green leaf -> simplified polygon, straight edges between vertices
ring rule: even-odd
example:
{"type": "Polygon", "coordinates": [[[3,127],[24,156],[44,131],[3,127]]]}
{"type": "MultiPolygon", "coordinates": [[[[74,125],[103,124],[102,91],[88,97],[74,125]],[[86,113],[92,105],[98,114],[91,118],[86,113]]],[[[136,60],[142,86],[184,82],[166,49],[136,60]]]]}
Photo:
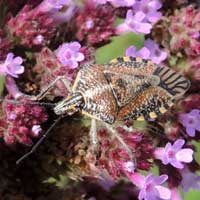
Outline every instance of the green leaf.
{"type": "Polygon", "coordinates": [[[192,189],[190,189],[189,193],[184,193],[184,196],[186,200],[195,200],[199,199],[200,193],[200,191],[196,191],[192,189]]]}
{"type": "Polygon", "coordinates": [[[114,25],[116,26],[123,23],[124,22],[124,18],[117,18],[114,25]]]}
{"type": "Polygon", "coordinates": [[[53,177],[48,178],[48,179],[42,182],[46,183],[53,184],[60,188],[64,189],[68,187],[69,185],[69,178],[67,176],[63,175],[59,175],[59,178],[57,179],[53,177]]]}
{"type": "Polygon", "coordinates": [[[63,175],[59,175],[59,179],[61,179],[57,181],[56,186],[62,188],[67,188],[68,186],[69,181],[68,177],[63,175]]]}
{"type": "Polygon", "coordinates": [[[172,56],[169,58],[169,62],[170,66],[175,66],[177,64],[178,58],[174,56],[172,56]]]}
{"type": "Polygon", "coordinates": [[[145,121],[134,121],[134,128],[139,129],[137,130],[142,130],[146,127],[148,123],[145,121]]]}
{"type": "Polygon", "coordinates": [[[8,8],[6,4],[6,0],[5,2],[1,2],[0,5],[0,26],[2,29],[6,21],[7,11],[8,13],[8,8]]]}
{"type": "Polygon", "coordinates": [[[135,47],[140,48],[143,46],[144,42],[144,35],[131,33],[127,33],[129,34],[114,37],[112,38],[112,42],[104,46],[97,49],[96,54],[96,62],[100,64],[102,63],[106,63],[113,59],[114,58],[122,56],[126,55],[125,54],[126,49],[132,45],[137,46],[135,47]]]}
{"type": "Polygon", "coordinates": [[[31,60],[34,58],[34,54],[32,52],[28,51],[26,51],[25,54],[28,59],[31,60]]]}
{"type": "Polygon", "coordinates": [[[48,179],[44,181],[44,183],[48,183],[53,184],[57,182],[57,180],[55,178],[51,177],[49,178],[48,179]]]}
{"type": "Polygon", "coordinates": [[[5,76],[0,76],[0,95],[1,97],[4,90],[5,84],[5,76]]]}
{"type": "Polygon", "coordinates": [[[195,159],[199,164],[200,162],[200,143],[196,141],[191,142],[195,145],[195,151],[196,149],[195,154],[195,159]]]}

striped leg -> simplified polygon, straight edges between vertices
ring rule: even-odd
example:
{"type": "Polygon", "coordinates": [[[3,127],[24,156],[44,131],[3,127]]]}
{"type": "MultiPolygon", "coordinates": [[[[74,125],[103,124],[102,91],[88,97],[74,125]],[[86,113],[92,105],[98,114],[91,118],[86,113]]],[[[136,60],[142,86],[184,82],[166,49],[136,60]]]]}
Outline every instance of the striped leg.
{"type": "Polygon", "coordinates": [[[94,152],[98,152],[98,143],[99,145],[97,134],[96,120],[95,119],[91,119],[91,125],[89,133],[90,138],[90,142],[92,146],[92,151],[94,152]]]}
{"type": "Polygon", "coordinates": [[[45,89],[41,91],[38,95],[34,96],[23,94],[25,95],[20,96],[20,98],[22,97],[30,99],[34,101],[40,100],[44,97],[45,97],[49,90],[50,90],[56,85],[58,81],[62,81],[65,86],[69,92],[72,92],[71,85],[71,83],[66,79],[67,78],[63,76],[59,76],[49,84],[45,89]]]}

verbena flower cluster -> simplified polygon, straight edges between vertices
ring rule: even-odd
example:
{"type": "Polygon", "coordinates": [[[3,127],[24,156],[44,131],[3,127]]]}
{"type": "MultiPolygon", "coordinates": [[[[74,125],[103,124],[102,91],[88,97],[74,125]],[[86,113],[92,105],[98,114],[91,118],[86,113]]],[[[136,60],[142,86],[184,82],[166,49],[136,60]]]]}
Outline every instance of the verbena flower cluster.
{"type": "MultiPolygon", "coordinates": [[[[32,145],[34,137],[38,139],[45,133],[47,122],[56,116],[51,111],[43,106],[34,104],[27,94],[35,95],[45,88],[59,76],[64,76],[73,85],[77,72],[87,64],[95,62],[95,54],[113,41],[124,37],[128,33],[132,37],[141,36],[145,39],[140,45],[131,43],[127,47],[122,56],[139,57],[150,60],[159,65],[167,66],[174,69],[191,81],[191,88],[166,114],[154,121],[139,124],[131,121],[125,122],[121,125],[115,124],[113,128],[125,142],[127,149],[103,124],[99,123],[97,134],[99,145],[95,154],[89,138],[89,132],[86,118],[83,118],[78,125],[83,127],[79,134],[72,130],[65,130],[79,136],[73,138],[70,145],[62,147],[66,173],[73,177],[93,177],[99,187],[109,193],[122,179],[131,182],[132,199],[147,200],[179,200],[183,199],[180,189],[188,193],[191,188],[199,190],[200,177],[197,173],[200,167],[195,159],[196,147],[200,139],[200,21],[200,10],[197,3],[192,4],[188,1],[174,1],[173,6],[169,6],[169,0],[87,0],[83,1],[63,0],[40,0],[8,1],[0,0],[0,12],[4,10],[0,19],[0,72],[2,85],[7,89],[2,94],[6,94],[1,105],[0,136],[11,149],[15,144],[32,145]],[[157,174],[152,172],[153,167],[159,170],[157,174]],[[129,150],[134,156],[134,161],[131,156],[129,150]]],[[[71,94],[60,80],[42,101],[55,102],[61,97],[65,97],[71,94]]],[[[100,199],[93,191],[86,194],[90,200],[100,199]]],[[[120,199],[128,199],[128,192],[120,199]]],[[[57,162],[59,158],[54,158],[57,162]]],[[[127,191],[131,189],[127,187],[127,191]]]]}

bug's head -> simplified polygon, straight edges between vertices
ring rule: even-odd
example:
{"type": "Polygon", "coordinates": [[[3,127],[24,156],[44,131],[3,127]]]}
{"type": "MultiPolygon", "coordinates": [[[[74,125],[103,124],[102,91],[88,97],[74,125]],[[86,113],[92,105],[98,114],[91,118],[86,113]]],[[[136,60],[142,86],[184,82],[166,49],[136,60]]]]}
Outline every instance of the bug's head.
{"type": "Polygon", "coordinates": [[[60,115],[66,114],[67,115],[72,115],[77,112],[80,111],[80,110],[83,106],[84,102],[83,96],[79,93],[75,93],[71,96],[66,98],[58,103],[54,108],[54,110],[55,114],[60,115]]]}

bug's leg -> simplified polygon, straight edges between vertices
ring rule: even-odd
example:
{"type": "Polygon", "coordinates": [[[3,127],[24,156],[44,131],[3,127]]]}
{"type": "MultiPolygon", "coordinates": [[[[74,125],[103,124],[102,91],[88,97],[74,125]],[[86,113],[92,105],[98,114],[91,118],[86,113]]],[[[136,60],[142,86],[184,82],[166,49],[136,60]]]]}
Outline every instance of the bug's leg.
{"type": "Polygon", "coordinates": [[[91,145],[92,145],[92,149],[94,152],[98,151],[98,142],[99,144],[97,134],[96,120],[95,119],[91,119],[91,125],[89,133],[91,145]]]}
{"type": "Polygon", "coordinates": [[[112,126],[106,123],[105,124],[106,128],[114,135],[121,144],[127,151],[129,155],[131,160],[134,162],[134,163],[136,167],[136,162],[135,158],[134,153],[128,146],[124,141],[123,139],[112,126]]]}
{"type": "Polygon", "coordinates": [[[71,88],[71,84],[70,83],[67,79],[67,78],[63,76],[59,76],[49,84],[45,89],[41,91],[38,95],[34,96],[24,94],[21,96],[19,97],[24,97],[30,99],[34,101],[35,100],[40,100],[44,97],[45,97],[49,90],[50,90],[55,86],[58,81],[62,81],[65,86],[69,92],[72,92],[71,88]]]}
{"type": "Polygon", "coordinates": [[[42,136],[32,148],[29,152],[24,155],[16,161],[16,164],[18,164],[22,161],[28,157],[37,150],[38,146],[42,143],[49,134],[51,131],[60,120],[63,116],[60,116],[60,117],[56,119],[56,120],[50,127],[46,132],[43,136],[42,134],[42,136]]]}

